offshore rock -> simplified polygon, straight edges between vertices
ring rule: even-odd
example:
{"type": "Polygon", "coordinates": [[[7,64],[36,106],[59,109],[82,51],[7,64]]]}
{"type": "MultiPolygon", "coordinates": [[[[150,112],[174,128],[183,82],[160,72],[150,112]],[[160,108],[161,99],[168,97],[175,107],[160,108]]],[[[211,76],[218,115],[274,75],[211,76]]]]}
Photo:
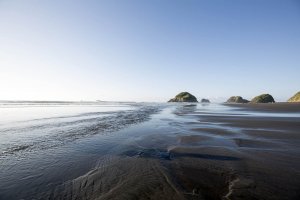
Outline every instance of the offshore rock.
{"type": "Polygon", "coordinates": [[[292,97],[287,101],[289,102],[300,102],[300,91],[297,93],[292,97]]]}
{"type": "Polygon", "coordinates": [[[201,103],[210,103],[209,99],[201,99],[201,103]]]}
{"type": "Polygon", "coordinates": [[[173,98],[168,101],[169,102],[198,102],[197,98],[193,95],[187,92],[182,92],[180,93],[173,98]]]}
{"type": "Polygon", "coordinates": [[[273,97],[269,94],[264,94],[257,96],[252,99],[250,103],[275,103],[275,101],[273,97]]]}
{"type": "Polygon", "coordinates": [[[233,96],[229,98],[226,102],[227,103],[248,103],[249,101],[245,99],[244,99],[240,96],[233,96]]]}

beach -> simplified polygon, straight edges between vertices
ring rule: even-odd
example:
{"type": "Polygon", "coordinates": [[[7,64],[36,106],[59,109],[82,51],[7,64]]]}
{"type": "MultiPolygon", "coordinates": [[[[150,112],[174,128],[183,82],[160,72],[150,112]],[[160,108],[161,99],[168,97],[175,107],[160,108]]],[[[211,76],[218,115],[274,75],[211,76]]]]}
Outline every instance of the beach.
{"type": "MultiPolygon", "coordinates": [[[[73,112],[74,106],[77,110],[79,105],[74,105],[63,118],[60,114],[49,117],[45,116],[32,119],[24,119],[17,121],[2,121],[0,127],[1,141],[0,199],[117,199],[198,199],[209,200],[220,199],[224,200],[235,199],[300,199],[300,103],[248,104],[165,103],[141,104],[129,103],[124,105],[107,105],[79,106],[80,111],[73,112]],[[19,146],[14,146],[12,135],[27,133],[19,146]],[[93,109],[101,109],[94,112],[93,109]]],[[[47,105],[40,106],[52,110],[47,105]]]]}

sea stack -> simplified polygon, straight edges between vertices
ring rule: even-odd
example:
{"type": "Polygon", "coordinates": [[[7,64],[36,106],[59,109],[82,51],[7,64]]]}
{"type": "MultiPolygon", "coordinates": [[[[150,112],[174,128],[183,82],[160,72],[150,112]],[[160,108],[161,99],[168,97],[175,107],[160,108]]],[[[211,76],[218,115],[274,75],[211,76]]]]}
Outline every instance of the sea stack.
{"type": "Polygon", "coordinates": [[[197,98],[193,95],[187,92],[182,92],[180,93],[173,98],[168,101],[169,102],[198,102],[197,98]]]}
{"type": "Polygon", "coordinates": [[[287,101],[289,102],[300,102],[300,91],[297,93],[292,97],[287,101]]]}
{"type": "Polygon", "coordinates": [[[210,103],[209,99],[201,99],[201,103],[210,103]]]}
{"type": "Polygon", "coordinates": [[[245,99],[244,99],[240,96],[233,96],[229,98],[226,102],[227,103],[248,103],[249,101],[245,99]]]}
{"type": "Polygon", "coordinates": [[[252,99],[250,103],[275,103],[275,101],[273,97],[269,94],[264,94],[257,96],[252,99]]]}

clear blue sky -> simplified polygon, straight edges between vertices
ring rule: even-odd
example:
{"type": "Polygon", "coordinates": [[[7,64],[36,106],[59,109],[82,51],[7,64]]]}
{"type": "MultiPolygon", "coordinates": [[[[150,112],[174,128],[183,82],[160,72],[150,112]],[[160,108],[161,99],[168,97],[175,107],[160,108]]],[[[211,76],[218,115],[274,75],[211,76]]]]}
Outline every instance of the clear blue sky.
{"type": "Polygon", "coordinates": [[[24,100],[113,100],[154,101],[165,101],[182,91],[188,91],[200,98],[205,97],[218,101],[222,101],[233,95],[240,95],[249,99],[261,93],[271,93],[277,101],[283,101],[300,90],[300,1],[294,0],[205,0],[144,0],[70,1],[52,0],[46,1],[30,0],[26,1],[0,0],[0,99],[24,100]]]}

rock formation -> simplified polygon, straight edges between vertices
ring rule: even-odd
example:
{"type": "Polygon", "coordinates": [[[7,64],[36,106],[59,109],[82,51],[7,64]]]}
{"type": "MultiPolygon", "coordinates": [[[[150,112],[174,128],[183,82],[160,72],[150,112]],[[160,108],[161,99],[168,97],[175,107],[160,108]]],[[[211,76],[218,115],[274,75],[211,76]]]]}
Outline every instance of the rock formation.
{"type": "Polygon", "coordinates": [[[196,97],[191,94],[187,92],[182,92],[180,93],[173,98],[168,101],[169,102],[198,102],[196,97]]]}
{"type": "Polygon", "coordinates": [[[229,98],[226,102],[227,103],[248,103],[249,101],[245,99],[244,99],[240,96],[233,96],[229,98]]]}
{"type": "Polygon", "coordinates": [[[201,103],[209,103],[211,102],[207,99],[201,99],[201,103]]]}
{"type": "Polygon", "coordinates": [[[273,97],[269,94],[264,94],[257,96],[252,99],[250,103],[275,103],[275,101],[273,97]]]}
{"type": "Polygon", "coordinates": [[[300,102],[300,91],[297,93],[292,97],[287,101],[289,102],[300,102]]]}

